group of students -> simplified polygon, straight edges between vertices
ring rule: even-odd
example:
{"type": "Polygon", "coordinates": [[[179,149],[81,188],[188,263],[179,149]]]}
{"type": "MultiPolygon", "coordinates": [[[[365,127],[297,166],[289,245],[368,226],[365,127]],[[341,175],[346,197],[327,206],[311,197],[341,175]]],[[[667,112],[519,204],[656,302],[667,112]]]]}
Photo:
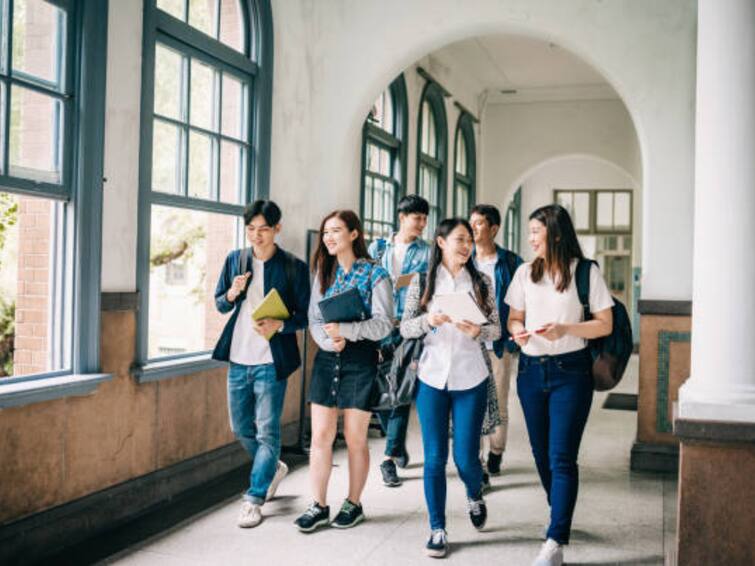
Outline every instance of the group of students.
{"type": "MultiPolygon", "coordinates": [[[[592,318],[585,322],[575,283],[575,267],[583,256],[568,211],[556,204],[537,209],[529,218],[529,241],[536,258],[530,263],[494,244],[501,222],[499,210],[489,205],[474,206],[469,220],[456,218],[441,220],[429,245],[421,237],[427,222],[429,203],[417,195],[408,195],[398,203],[399,230],[388,239],[373,240],[368,250],[359,217],[351,210],[335,210],[322,220],[312,264],[313,285],[306,264],[276,245],[275,238],[281,229],[281,211],[273,201],[256,201],[243,213],[249,247],[229,253],[215,291],[218,311],[232,312],[212,357],[229,362],[228,397],[231,428],[252,458],[250,485],[243,498],[237,525],[252,528],[262,521],[262,505],[273,496],[289,469],[280,460],[280,420],[288,376],[301,365],[295,331],[308,327],[318,346],[307,394],[311,405],[311,445],[309,473],[313,502],[294,522],[301,532],[312,532],[325,525],[350,529],[366,518],[360,500],[369,472],[368,433],[380,365],[404,338],[422,340],[414,398],[420,423],[424,454],[424,490],[431,532],[424,549],[427,555],[441,558],[449,552],[446,525],[446,469],[451,435],[454,461],[465,486],[470,521],[478,531],[486,526],[487,510],[483,495],[491,474],[499,474],[507,437],[509,374],[518,354],[517,388],[536,465],[552,514],[535,565],[561,565],[564,545],[568,544],[578,485],[577,453],[592,401],[591,360],[586,341],[611,333],[613,300],[596,266],[591,267],[589,305],[592,318]],[[332,521],[327,497],[339,412],[343,413],[343,431],[348,451],[349,493],[332,521]],[[355,288],[369,316],[359,322],[326,322],[318,303],[355,288]],[[481,324],[451,319],[434,304],[436,295],[457,292],[470,293],[487,321],[481,324]],[[252,320],[252,311],[273,288],[278,290],[291,316],[285,320],[252,320]]],[[[378,413],[387,438],[380,470],[384,485],[395,488],[402,484],[397,471],[410,461],[405,442],[411,405],[378,413]]]]}

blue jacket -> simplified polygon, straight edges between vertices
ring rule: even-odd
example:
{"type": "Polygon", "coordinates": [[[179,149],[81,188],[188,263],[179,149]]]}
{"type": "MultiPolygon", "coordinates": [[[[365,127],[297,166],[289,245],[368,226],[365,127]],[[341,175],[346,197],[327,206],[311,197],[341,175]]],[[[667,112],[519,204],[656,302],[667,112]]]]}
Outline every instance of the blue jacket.
{"type": "Polygon", "coordinates": [[[513,278],[515,270],[511,271],[509,264],[514,264],[517,268],[523,263],[523,259],[515,253],[496,245],[496,249],[498,258],[495,267],[496,304],[498,308],[501,324],[501,338],[493,343],[493,350],[498,358],[502,358],[505,350],[512,352],[516,351],[517,347],[514,341],[509,340],[510,335],[507,329],[507,323],[509,312],[509,307],[504,300],[509,286],[513,278]]]}
{"type": "MultiPolygon", "coordinates": [[[[310,293],[310,279],[306,264],[297,258],[293,258],[295,276],[290,287],[287,281],[286,253],[279,246],[275,253],[264,265],[264,294],[276,287],[292,317],[285,321],[281,331],[273,336],[270,341],[270,346],[277,377],[284,380],[302,364],[296,337],[296,331],[307,327],[308,321],[307,315],[310,293]]],[[[242,292],[233,304],[225,296],[231,286],[234,277],[242,274],[239,258],[242,250],[234,250],[228,254],[216,287],[215,300],[217,310],[222,313],[233,312],[226,324],[212,354],[212,358],[221,361],[229,361],[231,343],[236,322],[243,301],[246,297],[246,291],[242,292]]]]}

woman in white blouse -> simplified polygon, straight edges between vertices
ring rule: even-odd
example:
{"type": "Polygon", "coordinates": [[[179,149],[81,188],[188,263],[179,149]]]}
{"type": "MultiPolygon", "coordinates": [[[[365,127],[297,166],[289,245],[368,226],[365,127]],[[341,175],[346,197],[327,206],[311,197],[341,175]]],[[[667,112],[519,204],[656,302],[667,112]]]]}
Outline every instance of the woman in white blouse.
{"type": "Polygon", "coordinates": [[[508,329],[521,348],[517,387],[539,476],[546,492],[551,511],[546,541],[534,563],[538,566],[562,565],[564,544],[568,544],[578,488],[578,450],[592,402],[593,388],[588,340],[608,335],[612,330],[612,298],[596,265],[591,266],[589,304],[592,320],[585,321],[576,286],[575,272],[578,261],[584,258],[571,220],[567,211],[559,205],[550,205],[534,210],[529,219],[529,241],[535,256],[534,260],[519,267],[508,290],[505,300],[510,307],[508,329]]]}
{"type": "Polygon", "coordinates": [[[480,437],[486,417],[499,415],[491,377],[492,372],[484,343],[500,338],[500,324],[491,280],[477,270],[471,257],[473,249],[473,231],[466,220],[457,218],[443,220],[436,230],[425,289],[421,289],[421,277],[415,277],[409,288],[400,331],[404,338],[423,338],[424,347],[417,371],[418,380],[416,404],[421,427],[424,451],[424,491],[429,514],[431,534],[425,548],[428,555],[436,557],[446,556],[448,546],[445,528],[446,476],[445,472],[449,449],[449,417],[453,415],[453,456],[460,476],[466,487],[470,520],[476,529],[483,529],[488,514],[482,496],[482,467],[479,459],[480,437]],[[471,293],[488,321],[480,326],[467,321],[453,321],[435,306],[435,295],[448,293],[471,293]]]}

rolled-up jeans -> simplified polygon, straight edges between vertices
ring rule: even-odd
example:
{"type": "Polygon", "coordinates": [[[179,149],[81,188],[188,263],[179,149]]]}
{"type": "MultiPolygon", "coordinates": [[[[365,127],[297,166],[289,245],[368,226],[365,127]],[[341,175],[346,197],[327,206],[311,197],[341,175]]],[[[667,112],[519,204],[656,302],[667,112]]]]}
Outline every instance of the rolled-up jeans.
{"type": "Polygon", "coordinates": [[[251,457],[250,485],[244,495],[245,499],[257,504],[263,504],[269,487],[275,474],[280,453],[280,422],[287,383],[287,379],[277,380],[274,364],[246,365],[231,363],[228,374],[228,398],[231,430],[251,457]]]}

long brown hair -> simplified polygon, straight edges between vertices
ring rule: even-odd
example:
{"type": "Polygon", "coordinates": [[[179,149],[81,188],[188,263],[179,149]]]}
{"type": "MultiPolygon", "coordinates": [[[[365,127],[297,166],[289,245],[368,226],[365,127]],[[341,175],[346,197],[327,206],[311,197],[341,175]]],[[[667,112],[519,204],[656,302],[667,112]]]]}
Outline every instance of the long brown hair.
{"type": "MultiPolygon", "coordinates": [[[[433,240],[426,287],[420,303],[421,310],[426,312],[435,291],[437,271],[442,263],[442,250],[438,244],[437,238],[441,237],[445,240],[455,228],[462,225],[473,239],[473,231],[470,225],[464,218],[450,218],[442,221],[436,229],[433,240]]],[[[472,281],[475,299],[486,317],[490,316],[491,310],[488,304],[488,298],[490,291],[476,267],[471,254],[465,265],[472,281]]]]}
{"type": "Polygon", "coordinates": [[[537,258],[532,262],[531,277],[532,283],[538,283],[547,271],[558,276],[553,278],[558,292],[564,292],[568,288],[572,278],[571,267],[571,260],[584,258],[572,221],[568,212],[565,208],[557,204],[551,204],[537,209],[529,216],[529,220],[536,220],[542,223],[546,228],[546,253],[545,258],[537,258]]]}
{"type": "Polygon", "coordinates": [[[323,241],[326,222],[332,218],[336,217],[343,221],[349,233],[355,230],[359,233],[357,237],[352,243],[353,251],[357,259],[369,259],[367,248],[361,223],[357,214],[351,210],[335,210],[323,218],[320,227],[317,245],[313,256],[312,265],[313,272],[318,274],[321,294],[324,294],[334,281],[337,267],[337,258],[329,253],[323,241]]]}

